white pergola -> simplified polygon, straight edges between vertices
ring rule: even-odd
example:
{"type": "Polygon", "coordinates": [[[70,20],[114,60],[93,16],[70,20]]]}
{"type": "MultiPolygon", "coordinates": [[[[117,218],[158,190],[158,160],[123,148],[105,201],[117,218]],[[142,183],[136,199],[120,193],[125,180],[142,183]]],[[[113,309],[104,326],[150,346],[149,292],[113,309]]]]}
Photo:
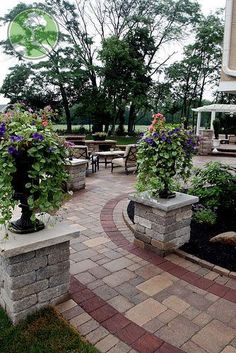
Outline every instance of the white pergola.
{"type": "Polygon", "coordinates": [[[211,122],[210,127],[213,131],[213,123],[216,117],[216,113],[218,112],[230,113],[236,113],[236,105],[230,104],[211,104],[213,105],[208,105],[201,107],[193,109],[192,108],[193,111],[198,113],[197,119],[197,123],[196,134],[199,135],[199,131],[201,127],[201,116],[203,112],[210,112],[211,114],[211,122]]]}

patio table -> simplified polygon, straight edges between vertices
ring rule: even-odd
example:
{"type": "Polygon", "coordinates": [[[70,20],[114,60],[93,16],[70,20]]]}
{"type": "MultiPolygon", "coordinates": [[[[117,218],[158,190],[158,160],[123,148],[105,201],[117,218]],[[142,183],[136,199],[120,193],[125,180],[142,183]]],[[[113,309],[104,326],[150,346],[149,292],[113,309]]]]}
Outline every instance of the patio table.
{"type": "Polygon", "coordinates": [[[114,157],[120,157],[124,156],[125,152],[126,151],[118,150],[114,150],[116,151],[112,151],[96,152],[92,154],[96,156],[97,156],[97,166],[99,171],[99,165],[100,163],[104,163],[105,164],[105,168],[107,168],[107,165],[111,162],[114,157]],[[100,157],[102,157],[104,158],[104,162],[102,162],[100,161],[100,157]]]}

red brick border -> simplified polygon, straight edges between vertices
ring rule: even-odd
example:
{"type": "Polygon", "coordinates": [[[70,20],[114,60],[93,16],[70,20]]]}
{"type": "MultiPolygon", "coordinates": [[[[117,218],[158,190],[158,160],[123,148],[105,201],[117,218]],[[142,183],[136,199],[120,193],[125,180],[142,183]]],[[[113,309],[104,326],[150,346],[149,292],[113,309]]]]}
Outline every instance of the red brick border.
{"type": "Polygon", "coordinates": [[[124,194],[120,196],[110,200],[106,203],[101,212],[100,217],[100,221],[103,228],[108,237],[118,246],[138,256],[143,259],[180,279],[181,279],[193,285],[198,288],[202,289],[210,293],[214,294],[231,302],[236,303],[236,290],[226,286],[205,278],[178,265],[173,263],[172,262],[161,257],[155,253],[148,250],[142,249],[134,245],[127,240],[122,233],[117,227],[113,219],[113,213],[115,208],[120,201],[124,199],[128,195],[124,194]]]}
{"type": "Polygon", "coordinates": [[[70,285],[70,290],[71,298],[77,303],[79,307],[75,307],[63,313],[64,317],[68,319],[73,311],[77,312],[80,306],[95,320],[112,334],[123,342],[127,344],[132,348],[133,348],[140,353],[184,353],[183,350],[177,348],[165,342],[164,341],[133,322],[120,313],[109,304],[108,304],[91,290],[81,283],[74,277],[72,275],[70,285]]]}

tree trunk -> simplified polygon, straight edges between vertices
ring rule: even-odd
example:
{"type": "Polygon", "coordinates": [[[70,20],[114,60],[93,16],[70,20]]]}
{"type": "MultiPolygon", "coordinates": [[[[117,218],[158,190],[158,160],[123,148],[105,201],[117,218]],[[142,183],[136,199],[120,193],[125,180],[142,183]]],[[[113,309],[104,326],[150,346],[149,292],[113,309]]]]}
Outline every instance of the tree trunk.
{"type": "Polygon", "coordinates": [[[134,128],[135,118],[135,107],[134,103],[131,103],[129,114],[128,123],[128,134],[132,133],[134,128]]]}
{"type": "Polygon", "coordinates": [[[62,83],[60,83],[59,86],[60,86],[60,90],[62,98],[64,110],[65,110],[66,118],[67,129],[67,133],[72,133],[72,127],[71,116],[69,107],[69,103],[67,97],[65,89],[62,83]]]}
{"type": "Polygon", "coordinates": [[[118,117],[119,125],[118,130],[120,135],[123,135],[124,133],[124,129],[125,117],[124,112],[125,114],[125,109],[123,108],[119,108],[118,113],[118,117]]]}

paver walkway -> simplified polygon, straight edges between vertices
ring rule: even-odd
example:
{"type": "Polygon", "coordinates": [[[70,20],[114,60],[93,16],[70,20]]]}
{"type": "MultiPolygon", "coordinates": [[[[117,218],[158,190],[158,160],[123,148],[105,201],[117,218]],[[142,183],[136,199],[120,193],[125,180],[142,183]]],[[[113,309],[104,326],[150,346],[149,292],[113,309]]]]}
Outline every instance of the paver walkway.
{"type": "MultiPolygon", "coordinates": [[[[127,194],[133,191],[135,176],[125,174],[116,170],[113,175],[107,170],[103,170],[88,177],[86,190],[80,192],[64,207],[63,212],[68,221],[81,226],[81,237],[71,243],[71,299],[57,307],[63,315],[84,336],[102,352],[117,353],[174,353],[178,352],[197,353],[236,353],[236,281],[201,267],[175,255],[169,255],[164,259],[153,253],[133,246],[133,234],[127,227],[123,220],[122,211],[127,204],[127,194]]],[[[195,164],[199,165],[210,159],[196,157],[195,164]]],[[[236,159],[226,159],[231,164],[236,165],[236,159]]]]}

